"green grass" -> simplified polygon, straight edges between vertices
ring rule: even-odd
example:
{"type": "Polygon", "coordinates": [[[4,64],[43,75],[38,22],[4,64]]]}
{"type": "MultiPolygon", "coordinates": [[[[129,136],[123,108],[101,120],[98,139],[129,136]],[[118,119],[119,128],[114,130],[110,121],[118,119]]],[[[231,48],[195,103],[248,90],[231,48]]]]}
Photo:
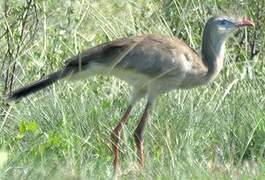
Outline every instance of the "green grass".
{"type": "MultiPolygon", "coordinates": [[[[133,138],[133,132],[144,105],[144,99],[135,107],[128,123],[123,132],[120,146],[121,152],[122,179],[265,179],[265,143],[264,139],[265,135],[265,91],[264,54],[260,53],[254,60],[250,60],[247,39],[253,41],[253,29],[248,29],[249,33],[242,45],[238,42],[240,38],[232,37],[227,44],[227,51],[225,61],[225,67],[214,83],[207,86],[189,90],[179,90],[173,91],[158,98],[145,130],[145,168],[142,172],[138,170],[133,138]],[[242,53],[238,58],[237,53],[242,53]]],[[[112,77],[102,77],[98,76],[84,81],[70,83],[60,82],[45,90],[35,94],[16,104],[9,107],[1,106],[0,137],[0,179],[108,179],[112,177],[112,157],[110,137],[110,133],[125,109],[131,88],[121,81],[112,77]]],[[[242,3],[236,7],[230,3],[212,0],[206,1],[170,1],[148,0],[124,1],[120,0],[110,1],[37,1],[39,24],[38,31],[33,40],[19,55],[16,60],[18,64],[15,86],[19,87],[27,82],[38,79],[44,73],[50,72],[63,65],[64,60],[80,51],[104,42],[133,34],[154,33],[179,36],[196,49],[200,49],[202,27],[208,17],[207,8],[215,14],[224,14],[217,10],[219,6],[224,9],[229,9],[227,14],[242,15],[248,15],[255,19],[255,4],[242,3]],[[234,9],[239,10],[234,13],[234,9]]],[[[23,4],[12,1],[13,14],[5,20],[9,23],[14,22],[16,13],[23,4]]],[[[258,50],[264,50],[264,32],[257,28],[260,38],[257,42],[258,50]]],[[[20,26],[12,28],[13,41],[19,43],[16,34],[20,26]]],[[[2,41],[0,53],[3,58],[6,50],[6,41],[2,41]]],[[[5,24],[4,20],[0,18],[0,24],[5,24]]],[[[1,80],[0,87],[5,86],[1,80]]],[[[263,26],[263,22],[256,20],[263,26]]]]}

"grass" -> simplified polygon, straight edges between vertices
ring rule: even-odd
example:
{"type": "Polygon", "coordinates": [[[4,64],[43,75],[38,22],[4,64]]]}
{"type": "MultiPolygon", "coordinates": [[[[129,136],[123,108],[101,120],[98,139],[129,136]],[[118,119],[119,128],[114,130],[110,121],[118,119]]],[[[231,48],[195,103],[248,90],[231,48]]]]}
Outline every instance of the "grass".
{"type": "MultiPolygon", "coordinates": [[[[264,120],[265,112],[264,54],[260,53],[253,61],[249,60],[249,48],[245,40],[243,45],[238,44],[238,38],[232,37],[227,44],[226,63],[225,67],[214,83],[207,86],[189,90],[177,90],[164,95],[157,99],[156,104],[147,125],[144,136],[146,161],[144,171],[139,171],[136,158],[132,133],[143,108],[145,102],[141,101],[135,108],[122,134],[122,141],[120,145],[122,166],[122,179],[263,179],[265,175],[264,151],[265,124],[264,120]],[[235,60],[239,51],[241,54],[236,62],[235,60]]],[[[131,88],[121,81],[112,77],[93,77],[88,80],[68,84],[63,82],[57,83],[49,88],[25,99],[19,103],[13,104],[8,108],[1,106],[0,139],[0,175],[1,179],[108,179],[112,177],[112,159],[110,138],[110,133],[125,109],[131,88]]],[[[206,2],[194,1],[126,1],[117,0],[113,1],[37,1],[40,25],[34,39],[19,55],[16,60],[18,64],[16,87],[41,77],[43,73],[48,73],[63,65],[63,60],[77,53],[82,50],[113,39],[133,34],[156,33],[179,36],[196,49],[200,50],[201,34],[203,25],[208,16],[207,9],[219,14],[218,7],[232,9],[229,3],[210,0],[206,2]]],[[[241,11],[251,15],[255,5],[244,3],[236,7],[241,11]]],[[[264,46],[264,39],[263,32],[259,31],[260,39],[257,43],[261,51],[264,46]]],[[[23,6],[23,2],[12,5],[14,9],[23,6]]],[[[14,19],[10,16],[7,20],[11,25],[14,19]]],[[[0,46],[6,47],[4,40],[0,46]]],[[[247,38],[252,41],[251,33],[247,38]]],[[[4,48],[0,52],[3,58],[4,48]]],[[[15,35],[17,28],[11,32],[15,35]]],[[[17,42],[16,35],[13,40],[17,42]]]]}

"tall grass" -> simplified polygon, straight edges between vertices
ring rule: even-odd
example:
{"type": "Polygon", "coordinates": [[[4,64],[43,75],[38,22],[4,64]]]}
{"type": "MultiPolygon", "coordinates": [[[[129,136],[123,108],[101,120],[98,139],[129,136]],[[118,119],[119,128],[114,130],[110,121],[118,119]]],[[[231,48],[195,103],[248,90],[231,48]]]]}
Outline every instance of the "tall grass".
{"type": "MultiPolygon", "coordinates": [[[[264,54],[262,52],[251,60],[249,55],[250,49],[247,40],[253,42],[253,30],[249,30],[248,36],[244,36],[242,43],[238,43],[243,32],[236,37],[230,38],[225,59],[225,67],[215,82],[207,86],[189,90],[176,90],[158,98],[145,130],[145,145],[146,165],[143,171],[138,170],[132,132],[135,128],[143,107],[144,100],[137,104],[123,133],[120,146],[122,163],[122,179],[237,179],[263,179],[265,175],[264,151],[265,124],[264,120],[265,112],[264,54]]],[[[110,133],[125,109],[131,89],[128,85],[121,81],[112,77],[99,77],[90,78],[84,81],[71,83],[60,82],[45,90],[35,94],[16,104],[7,107],[1,106],[1,127],[0,178],[7,179],[107,179],[112,177],[112,156],[110,138],[110,133]]],[[[158,0],[140,1],[124,1],[120,0],[110,1],[37,1],[39,19],[38,30],[32,43],[20,53],[16,60],[18,67],[16,72],[15,87],[19,87],[28,82],[37,79],[63,65],[64,60],[81,51],[107,41],[130,35],[149,33],[156,33],[180,37],[196,50],[200,51],[202,28],[210,13],[215,14],[251,15],[255,19],[255,3],[242,2],[236,6],[226,2],[210,0],[206,1],[162,1],[158,0]],[[233,9],[239,9],[235,14],[233,9]],[[224,8],[227,12],[219,10],[224,8]]],[[[257,48],[264,50],[264,33],[259,28],[259,38],[257,48]]],[[[14,9],[23,6],[23,1],[10,1],[14,9]]],[[[4,25],[5,21],[13,21],[12,16],[7,19],[1,18],[0,23],[4,25]]],[[[5,48],[0,51],[3,58],[5,48]]],[[[258,21],[261,27],[264,27],[263,22],[258,21]]],[[[5,40],[0,45],[6,47],[5,40]]]]}

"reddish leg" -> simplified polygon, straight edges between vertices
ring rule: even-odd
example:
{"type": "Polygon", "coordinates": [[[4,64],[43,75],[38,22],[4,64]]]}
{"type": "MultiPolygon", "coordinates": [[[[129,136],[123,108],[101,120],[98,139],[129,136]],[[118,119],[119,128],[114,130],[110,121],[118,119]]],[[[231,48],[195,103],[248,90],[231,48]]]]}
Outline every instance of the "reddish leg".
{"type": "Polygon", "coordinates": [[[114,158],[113,163],[115,174],[119,171],[120,167],[118,157],[119,150],[118,149],[118,145],[120,138],[120,134],[122,129],[125,123],[126,125],[128,118],[128,117],[132,109],[132,105],[129,105],[126,111],[123,116],[120,120],[118,124],[114,129],[111,135],[111,138],[113,146],[114,158]]]}
{"type": "Polygon", "coordinates": [[[144,165],[144,155],[143,138],[143,131],[147,117],[148,117],[148,113],[151,106],[151,102],[149,100],[146,105],[145,109],[141,118],[137,127],[134,132],[134,136],[137,150],[137,154],[139,162],[142,168],[144,165]]]}

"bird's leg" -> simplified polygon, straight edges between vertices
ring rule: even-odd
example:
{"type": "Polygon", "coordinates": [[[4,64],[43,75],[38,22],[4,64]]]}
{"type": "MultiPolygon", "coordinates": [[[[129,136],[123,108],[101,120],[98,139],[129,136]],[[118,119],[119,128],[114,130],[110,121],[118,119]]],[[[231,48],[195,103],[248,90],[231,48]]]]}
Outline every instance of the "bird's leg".
{"type": "Polygon", "coordinates": [[[137,154],[139,162],[142,168],[144,165],[144,155],[143,138],[143,131],[147,117],[148,117],[149,110],[151,106],[151,102],[149,101],[148,101],[145,108],[142,116],[137,127],[134,132],[134,136],[137,150],[137,154]]]}
{"type": "Polygon", "coordinates": [[[131,105],[129,105],[126,111],[120,120],[118,124],[114,129],[112,132],[111,137],[112,142],[113,146],[113,148],[114,158],[113,163],[115,174],[119,171],[119,167],[118,152],[119,154],[118,149],[118,145],[120,138],[120,134],[123,127],[126,122],[127,124],[128,117],[131,111],[133,106],[131,105]]]}

